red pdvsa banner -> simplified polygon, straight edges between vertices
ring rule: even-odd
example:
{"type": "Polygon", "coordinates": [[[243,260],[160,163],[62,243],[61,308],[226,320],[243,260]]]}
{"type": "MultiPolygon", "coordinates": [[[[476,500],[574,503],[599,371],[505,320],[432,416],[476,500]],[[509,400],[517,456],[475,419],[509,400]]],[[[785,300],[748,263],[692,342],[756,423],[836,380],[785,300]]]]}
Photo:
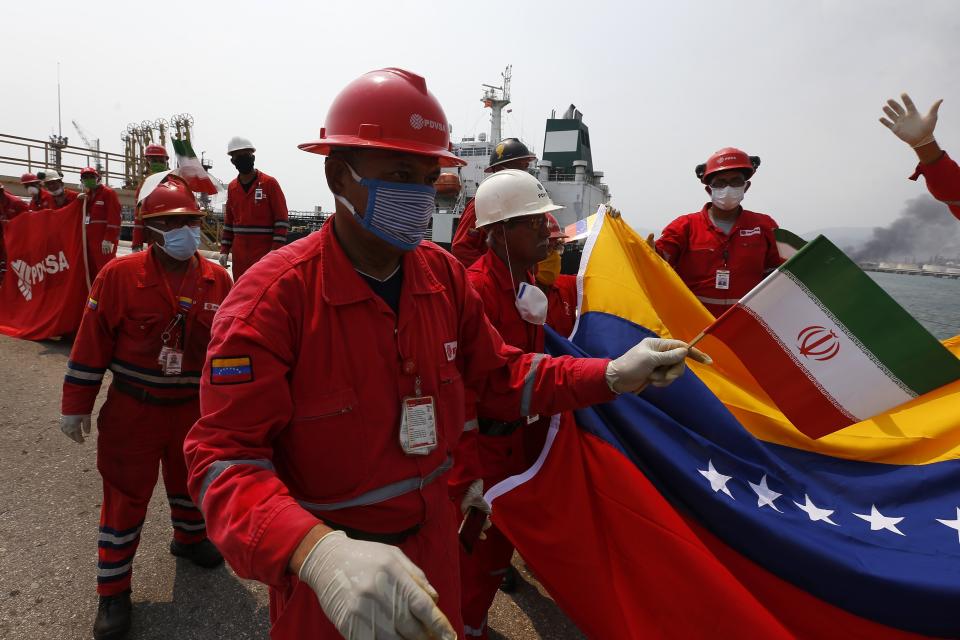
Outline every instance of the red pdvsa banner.
{"type": "Polygon", "coordinates": [[[7,268],[0,291],[0,333],[23,339],[40,340],[75,332],[79,326],[88,293],[85,272],[82,235],[83,202],[78,200],[63,208],[24,213],[4,223],[3,241],[6,247],[7,268]]]}

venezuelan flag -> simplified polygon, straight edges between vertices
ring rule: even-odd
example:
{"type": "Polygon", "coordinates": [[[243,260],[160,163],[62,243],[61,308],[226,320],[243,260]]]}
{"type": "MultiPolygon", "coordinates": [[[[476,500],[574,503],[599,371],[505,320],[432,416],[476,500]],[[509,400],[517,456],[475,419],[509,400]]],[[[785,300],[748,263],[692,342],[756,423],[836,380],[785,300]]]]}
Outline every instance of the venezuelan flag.
{"type": "MultiPolygon", "coordinates": [[[[589,637],[764,638],[898,638],[960,635],[960,380],[889,411],[816,440],[804,435],[787,420],[740,361],[723,343],[709,336],[700,345],[715,361],[710,367],[688,361],[689,372],[667,389],[654,388],[570,415],[555,416],[545,448],[533,468],[490,489],[494,522],[507,534],[550,593],[589,637]]],[[[646,336],[674,337],[690,341],[713,320],[673,272],[622,219],[603,215],[591,231],[581,264],[578,324],[570,341],[550,334],[547,345],[551,353],[616,357],[646,336]]],[[[944,342],[954,355],[960,355],[960,337],[944,342]]]]}

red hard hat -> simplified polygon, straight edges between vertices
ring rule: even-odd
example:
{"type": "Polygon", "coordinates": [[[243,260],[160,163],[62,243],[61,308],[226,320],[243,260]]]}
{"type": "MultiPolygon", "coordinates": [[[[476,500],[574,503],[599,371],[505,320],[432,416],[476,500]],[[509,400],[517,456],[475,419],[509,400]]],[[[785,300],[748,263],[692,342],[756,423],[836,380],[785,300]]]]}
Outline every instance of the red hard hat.
{"type": "Polygon", "coordinates": [[[176,215],[205,216],[205,212],[200,209],[194,196],[184,181],[175,177],[164,179],[142,202],[140,208],[142,218],[146,219],[163,216],[176,215]]]}
{"type": "Polygon", "coordinates": [[[720,171],[741,170],[747,180],[753,175],[760,164],[760,158],[756,156],[750,156],[740,149],[729,147],[718,150],[710,156],[705,164],[698,165],[695,169],[696,174],[703,184],[707,184],[711,175],[720,171]]]}
{"type": "Polygon", "coordinates": [[[563,231],[554,215],[550,213],[546,213],[547,227],[549,234],[549,238],[553,239],[558,238],[569,238],[563,231]]]}
{"type": "Polygon", "coordinates": [[[21,177],[21,184],[24,185],[35,182],[39,182],[40,180],[38,176],[34,174],[30,173],[24,173],[21,177]]]}
{"type": "Polygon", "coordinates": [[[99,177],[98,171],[93,167],[87,167],[82,169],[80,173],[81,177],[85,175],[90,174],[99,177]]]}
{"type": "Polygon", "coordinates": [[[165,147],[157,144],[152,144],[147,146],[144,152],[144,157],[160,157],[167,158],[169,157],[165,147]]]}
{"type": "Polygon", "coordinates": [[[400,68],[387,68],[366,73],[352,82],[340,92],[329,109],[318,139],[298,145],[301,150],[327,155],[336,147],[383,149],[438,158],[442,167],[461,166],[467,163],[452,153],[446,116],[438,101],[428,90],[424,78],[400,68]]]}

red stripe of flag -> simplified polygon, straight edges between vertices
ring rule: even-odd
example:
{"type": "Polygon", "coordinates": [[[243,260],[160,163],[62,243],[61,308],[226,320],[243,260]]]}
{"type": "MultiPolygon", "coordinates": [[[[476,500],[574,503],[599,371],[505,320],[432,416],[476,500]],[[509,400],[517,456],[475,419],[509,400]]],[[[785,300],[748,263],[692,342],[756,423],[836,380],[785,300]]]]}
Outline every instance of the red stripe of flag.
{"type": "Polygon", "coordinates": [[[741,307],[737,306],[725,313],[721,321],[710,328],[709,333],[725,343],[737,356],[780,409],[798,430],[812,438],[819,438],[852,424],[852,420],[835,405],[830,400],[793,360],[763,324],[741,307]]]}

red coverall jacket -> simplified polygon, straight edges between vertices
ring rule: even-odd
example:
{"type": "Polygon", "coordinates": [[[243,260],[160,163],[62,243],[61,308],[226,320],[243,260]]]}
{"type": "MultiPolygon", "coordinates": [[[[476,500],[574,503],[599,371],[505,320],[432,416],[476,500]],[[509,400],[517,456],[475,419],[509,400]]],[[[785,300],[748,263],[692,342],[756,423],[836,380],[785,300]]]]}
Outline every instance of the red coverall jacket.
{"type": "Polygon", "coordinates": [[[96,189],[86,195],[86,240],[90,275],[92,279],[111,260],[116,256],[119,238],[121,221],[121,209],[118,197],[113,189],[100,183],[96,189]],[[101,246],[104,240],[112,242],[114,246],[112,254],[107,255],[103,254],[101,246]]]}
{"type": "Polygon", "coordinates": [[[47,204],[48,199],[52,199],[52,195],[46,190],[41,188],[38,194],[30,199],[28,205],[29,211],[37,211],[47,209],[55,208],[57,207],[52,207],[47,204]]]}
{"type": "Polygon", "coordinates": [[[577,294],[576,276],[560,274],[547,292],[548,304],[547,324],[559,334],[564,337],[569,337],[572,332],[576,322],[577,294]]]}
{"type": "Polygon", "coordinates": [[[955,217],[960,219],[960,166],[945,152],[938,160],[929,164],[918,164],[917,169],[910,179],[915,181],[921,174],[925,177],[927,188],[933,197],[947,205],[955,217]]]}
{"type": "Polygon", "coordinates": [[[41,209],[56,209],[64,207],[76,200],[80,192],[65,188],[63,194],[65,201],[63,205],[58,205],[53,194],[45,190],[41,192],[42,202],[41,209]]]}
{"type": "Polygon", "coordinates": [[[201,386],[201,418],[188,435],[185,444],[191,494],[206,516],[208,533],[239,575],[271,585],[272,638],[340,637],[322,612],[314,592],[288,571],[289,558],[308,531],[321,521],[372,533],[417,531],[397,546],[422,568],[440,594],[440,607],[460,632],[457,524],[461,515],[449,496],[442,476],[452,463],[451,454],[468,425],[467,400],[477,398],[484,414],[509,421],[519,415],[546,414],[612,399],[604,377],[607,360],[552,358],[508,348],[485,317],[480,299],[467,282],[463,266],[433,243],[424,243],[402,258],[403,282],[398,315],[359,277],[336,239],[333,222],[320,231],[268,255],[240,280],[217,315],[201,386]],[[414,394],[415,378],[421,378],[421,393],[435,398],[438,445],[428,456],[405,455],[398,442],[401,399],[414,394]]]}
{"type": "Polygon", "coordinates": [[[226,271],[197,255],[200,263],[187,274],[188,282],[180,290],[184,294],[193,288],[189,284],[199,275],[187,320],[182,373],[178,376],[164,376],[157,360],[162,344],[161,335],[177,311],[174,291],[165,284],[165,276],[153,254],[158,248],[117,259],[106,266],[93,283],[84,315],[70,354],[62,397],[62,414],[67,415],[86,415],[91,414],[105,370],[110,369],[116,379],[141,388],[158,397],[178,397],[195,396],[198,392],[200,371],[204,362],[214,314],[230,289],[232,283],[226,271]]]}
{"type": "Polygon", "coordinates": [[[487,234],[485,230],[476,227],[476,213],[473,199],[471,199],[464,209],[451,245],[451,252],[467,269],[483,256],[489,250],[486,241],[487,234]]]}
{"type": "MultiPolygon", "coordinates": [[[[492,251],[488,251],[467,270],[468,279],[483,301],[483,309],[492,326],[497,330],[505,343],[526,353],[542,353],[544,349],[544,335],[542,327],[523,320],[515,305],[515,290],[506,264],[492,251]]],[[[481,462],[485,489],[511,475],[522,472],[527,468],[528,452],[524,445],[528,424],[508,435],[502,436],[485,436],[481,434],[479,440],[481,462]]],[[[522,417],[519,412],[504,421],[511,422],[522,417]]],[[[478,413],[478,419],[489,418],[481,409],[478,413]]],[[[525,281],[533,285],[534,279],[531,272],[525,281]]]]}
{"type": "Polygon", "coordinates": [[[288,211],[284,195],[276,179],[258,170],[256,178],[246,191],[236,178],[229,184],[221,243],[221,253],[233,252],[232,272],[235,280],[267,253],[285,244],[288,227],[288,211]]]}
{"type": "Polygon", "coordinates": [[[719,316],[748,292],[783,261],[778,252],[774,235],[777,224],[769,215],[742,210],[728,236],[713,224],[708,214],[709,202],[701,211],[680,216],[667,226],[656,243],[657,252],[665,258],[692,292],[715,316],[719,316]],[[728,289],[716,289],[716,274],[719,269],[730,271],[728,289]]]}

